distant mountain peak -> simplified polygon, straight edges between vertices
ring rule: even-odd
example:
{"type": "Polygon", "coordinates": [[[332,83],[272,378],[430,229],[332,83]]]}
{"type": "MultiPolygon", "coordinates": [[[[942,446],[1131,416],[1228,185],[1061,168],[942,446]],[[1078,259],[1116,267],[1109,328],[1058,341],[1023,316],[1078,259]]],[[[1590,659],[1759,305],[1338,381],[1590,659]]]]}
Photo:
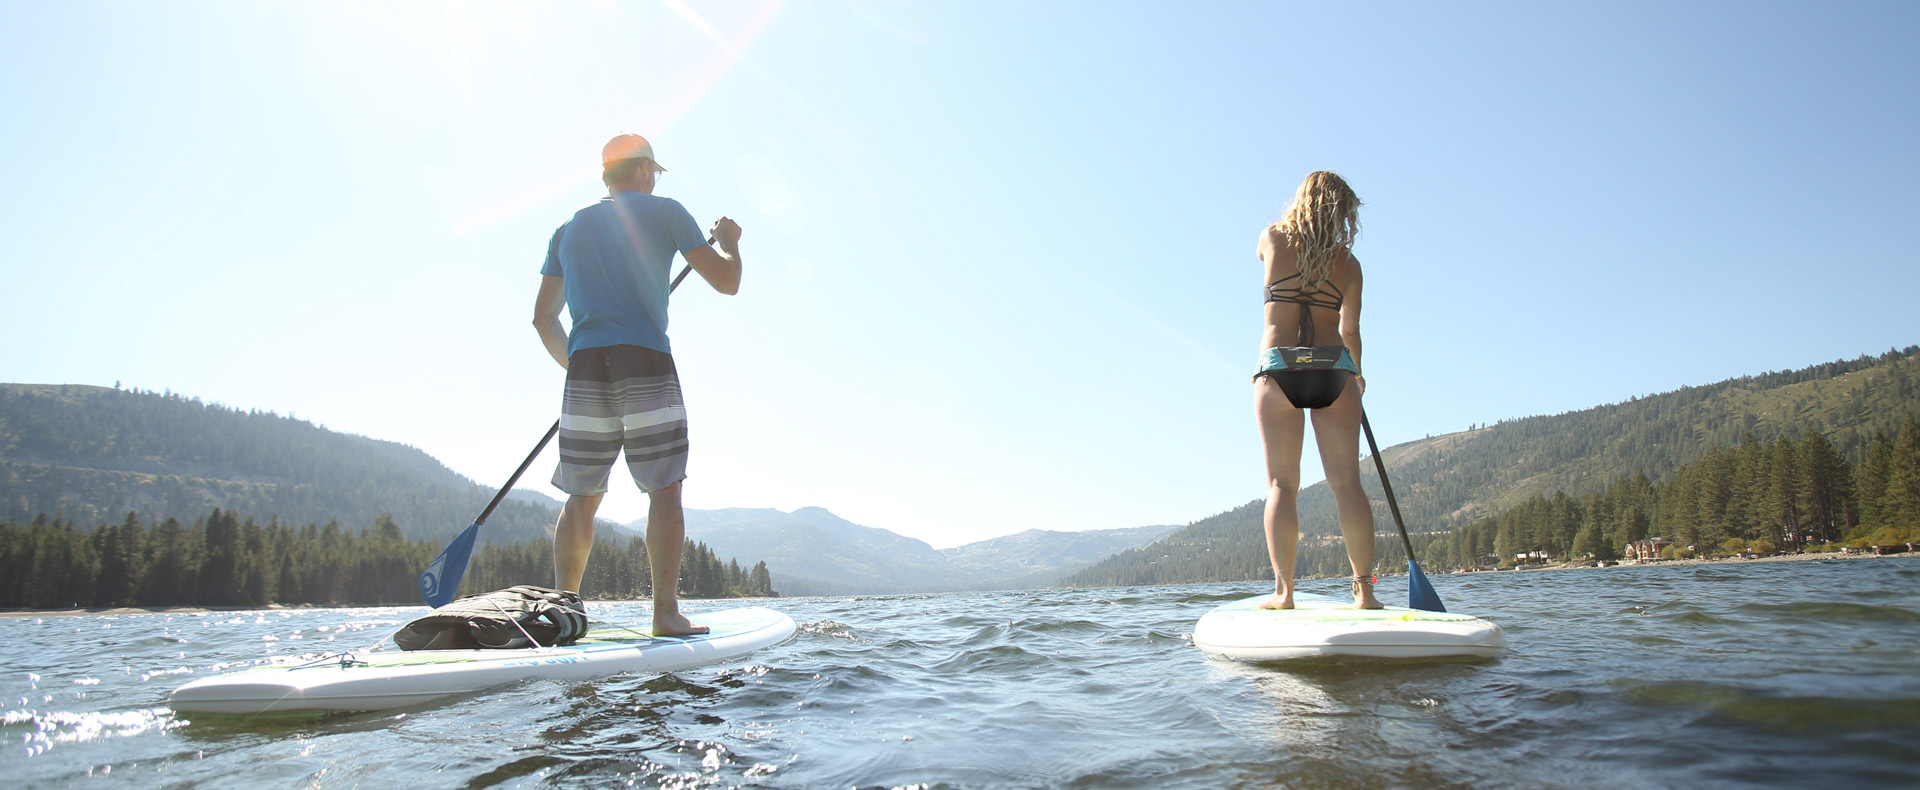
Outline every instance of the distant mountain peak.
{"type": "MultiPolygon", "coordinates": [[[[685,513],[688,539],[703,543],[721,559],[754,557],[765,561],[786,595],[928,592],[979,589],[1019,589],[1043,586],[1106,555],[1158,537],[1173,527],[1150,527],[1082,532],[1056,532],[1035,529],[945,550],[934,550],[928,543],[881,528],[853,523],[820,506],[805,506],[789,511],[767,508],[687,509],[685,513]]],[[[626,527],[644,531],[645,518],[626,527]]]]}
{"type": "MultiPolygon", "coordinates": [[[[769,519],[796,518],[812,522],[825,521],[852,525],[824,507],[814,506],[803,506],[792,511],[785,511],[774,508],[760,508],[732,507],[712,509],[684,509],[690,526],[697,518],[701,524],[718,524],[759,521],[769,519]]],[[[648,520],[645,515],[621,526],[634,530],[643,530],[648,520]]]]}

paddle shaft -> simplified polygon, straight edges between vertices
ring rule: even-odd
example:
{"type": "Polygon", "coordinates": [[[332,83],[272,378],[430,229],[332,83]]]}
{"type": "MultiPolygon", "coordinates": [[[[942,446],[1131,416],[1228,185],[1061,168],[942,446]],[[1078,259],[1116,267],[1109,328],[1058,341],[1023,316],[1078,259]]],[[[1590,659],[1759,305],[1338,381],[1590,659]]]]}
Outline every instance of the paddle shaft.
{"type": "Polygon", "coordinates": [[[1410,562],[1417,562],[1411,542],[1407,532],[1387,475],[1382,458],[1363,407],[1361,414],[1362,426],[1391,512],[1401,537],[1410,562]]]}
{"type": "Polygon", "coordinates": [[[507,482],[474,521],[476,525],[483,524],[508,493],[512,490],[517,481],[557,432],[560,423],[556,421],[545,434],[533,450],[516,470],[507,482]]]}
{"type": "MultiPolygon", "coordinates": [[[[556,434],[560,427],[560,420],[556,420],[531,452],[474,522],[476,525],[483,524],[504,498],[513,488],[517,481],[549,442],[556,434]]],[[[690,262],[670,283],[669,294],[676,290],[692,271],[690,262]]]]}

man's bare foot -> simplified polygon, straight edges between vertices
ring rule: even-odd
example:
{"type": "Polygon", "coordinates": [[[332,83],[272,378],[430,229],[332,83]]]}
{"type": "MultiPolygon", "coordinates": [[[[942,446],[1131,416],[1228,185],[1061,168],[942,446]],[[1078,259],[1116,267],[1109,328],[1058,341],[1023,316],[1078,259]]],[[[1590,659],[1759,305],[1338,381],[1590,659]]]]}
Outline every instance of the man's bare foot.
{"type": "Polygon", "coordinates": [[[1371,577],[1357,577],[1352,583],[1356,608],[1363,609],[1383,609],[1384,605],[1375,598],[1373,590],[1374,584],[1371,577]]]}
{"type": "Polygon", "coordinates": [[[688,636],[706,634],[711,631],[708,627],[693,624],[690,620],[683,615],[676,613],[668,615],[656,615],[653,622],[652,633],[656,636],[671,637],[688,636]]]}

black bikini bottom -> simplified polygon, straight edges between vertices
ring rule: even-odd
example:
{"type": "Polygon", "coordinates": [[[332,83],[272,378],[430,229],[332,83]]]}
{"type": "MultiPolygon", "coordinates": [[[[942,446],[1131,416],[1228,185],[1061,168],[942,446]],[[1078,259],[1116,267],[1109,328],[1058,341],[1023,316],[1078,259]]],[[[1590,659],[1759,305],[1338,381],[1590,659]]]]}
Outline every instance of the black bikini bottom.
{"type": "Polygon", "coordinates": [[[1280,387],[1283,393],[1296,409],[1317,409],[1329,407],[1338,399],[1351,375],[1348,371],[1340,369],[1280,369],[1263,371],[1258,375],[1267,377],[1280,387]]]}

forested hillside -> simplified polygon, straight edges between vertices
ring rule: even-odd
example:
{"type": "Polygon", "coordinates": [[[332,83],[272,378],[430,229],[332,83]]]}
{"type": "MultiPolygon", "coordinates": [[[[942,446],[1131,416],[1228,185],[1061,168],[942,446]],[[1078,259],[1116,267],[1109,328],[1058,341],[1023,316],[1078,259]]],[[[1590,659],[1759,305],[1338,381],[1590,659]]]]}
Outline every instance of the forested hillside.
{"type": "MultiPolygon", "coordinates": [[[[256,607],[274,604],[421,604],[415,579],[442,546],[437,542],[407,539],[393,519],[383,516],[356,532],[333,522],[296,526],[216,511],[189,524],[170,517],[151,527],[132,514],[123,521],[81,531],[70,521],[39,518],[30,524],[0,522],[0,607],[46,608],[179,605],[256,607]]],[[[487,545],[475,554],[462,585],[462,595],[524,583],[551,585],[554,572],[551,541],[487,545]]],[[[649,595],[651,580],[644,541],[636,537],[621,541],[603,537],[595,541],[581,592],[591,599],[639,599],[649,595]]],[[[743,570],[737,562],[722,563],[706,545],[688,540],[683,556],[679,589],[689,597],[764,596],[774,594],[773,580],[764,563],[743,570]]]]}
{"type": "MultiPolygon", "coordinates": [[[[1830,469],[1846,466],[1849,480],[1874,451],[1896,455],[1902,424],[1920,411],[1920,346],[1881,355],[1735,379],[1566,414],[1526,418],[1390,447],[1382,452],[1410,532],[1449,532],[1449,552],[1441,566],[1472,566],[1478,556],[1511,555],[1505,549],[1570,554],[1579,519],[1569,533],[1563,506],[1551,541],[1531,539],[1496,548],[1493,532],[1474,533],[1466,528],[1540,502],[1577,502],[1644,478],[1644,495],[1669,478],[1681,485],[1711,467],[1713,485],[1719,485],[1737,448],[1758,447],[1770,453],[1827,453],[1836,461],[1819,460],[1830,469]],[[1454,553],[1451,540],[1469,540],[1454,553]]],[[[1062,580],[1069,585],[1164,583],[1271,578],[1261,525],[1262,501],[1257,501],[1197,522],[1159,542],[1118,555],[1062,580]]],[[[1301,492],[1303,542],[1298,565],[1301,576],[1347,574],[1330,497],[1323,482],[1301,492]]],[[[1672,521],[1654,523],[1654,499],[1639,502],[1646,528],[1680,533],[1686,511],[1677,492],[1665,498],[1672,521]]],[[[1698,534],[1700,540],[1736,537],[1758,524],[1722,516],[1698,534]]],[[[1371,464],[1362,463],[1363,481],[1376,505],[1376,523],[1383,531],[1393,528],[1371,464]]],[[[1396,539],[1377,543],[1381,569],[1404,567],[1404,553],[1396,539]]],[[[1861,523],[1857,500],[1852,521],[1835,522],[1823,539],[1847,539],[1861,523]]],[[[1769,474],[1804,474],[1804,466],[1780,460],[1766,467],[1769,474]]],[[[1713,507],[1696,504],[1688,519],[1736,500],[1715,491],[1713,507]]],[[[1615,544],[1625,532],[1614,523],[1606,533],[1615,544]]],[[[1739,473],[1748,477],[1762,473],[1750,463],[1739,473]]],[[[1797,480],[1787,487],[1799,492],[1807,483],[1797,480]]],[[[1618,516],[1610,509],[1593,517],[1618,516]]]]}
{"type": "MultiPolygon", "coordinates": [[[[74,385],[57,386],[0,384],[0,520],[25,524],[42,515],[90,528],[101,523],[118,523],[131,511],[154,523],[170,517],[191,521],[217,509],[293,524],[326,523],[370,524],[384,513],[403,526],[405,537],[443,542],[471,522],[494,492],[456,474],[419,450],[399,444],[333,432],[308,422],[265,412],[235,410],[176,395],[74,385]]],[[[508,499],[490,516],[483,539],[508,543],[543,538],[558,509],[543,504],[508,499]]]]}
{"type": "Polygon", "coordinates": [[[1877,433],[1855,463],[1841,456],[1824,434],[1810,431],[1797,439],[1785,435],[1764,443],[1750,437],[1733,448],[1714,448],[1658,484],[1641,474],[1617,479],[1604,489],[1576,497],[1563,492],[1534,497],[1497,516],[1462,525],[1419,548],[1424,566],[1439,569],[1515,564],[1518,557],[1535,555],[1555,559],[1619,559],[1631,543],[1659,538],[1663,557],[1677,557],[1851,546],[1895,545],[1920,540],[1920,421],[1910,414],[1892,437],[1877,433]]]}

